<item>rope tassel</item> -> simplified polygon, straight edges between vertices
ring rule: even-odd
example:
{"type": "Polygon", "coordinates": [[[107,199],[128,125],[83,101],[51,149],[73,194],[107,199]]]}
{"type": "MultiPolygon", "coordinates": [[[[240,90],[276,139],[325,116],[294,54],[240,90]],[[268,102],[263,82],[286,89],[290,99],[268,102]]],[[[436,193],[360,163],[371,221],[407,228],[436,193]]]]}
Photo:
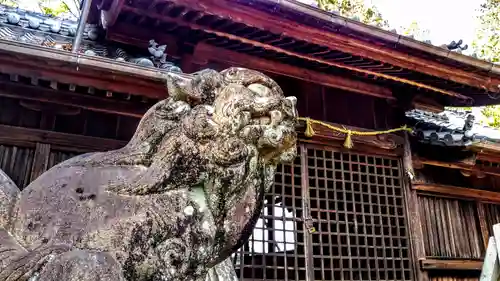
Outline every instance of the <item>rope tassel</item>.
{"type": "Polygon", "coordinates": [[[411,133],[413,131],[411,128],[407,128],[406,125],[399,128],[392,129],[383,131],[374,131],[370,132],[358,131],[353,131],[346,128],[342,128],[336,127],[324,122],[308,118],[303,117],[299,117],[298,120],[302,120],[306,122],[306,129],[304,133],[306,137],[312,137],[316,134],[312,126],[313,123],[323,126],[333,131],[339,132],[345,134],[346,136],[344,143],[344,147],[351,149],[354,145],[352,139],[352,135],[363,136],[374,136],[382,134],[387,134],[396,132],[401,131],[406,131],[411,133]]]}
{"type": "Polygon", "coordinates": [[[313,137],[315,135],[315,131],[313,130],[310,118],[306,118],[306,125],[305,136],[308,137],[313,137]]]}
{"type": "Polygon", "coordinates": [[[349,148],[347,149],[351,149],[354,145],[353,144],[352,138],[351,135],[352,137],[352,132],[349,130],[346,135],[346,138],[344,143],[344,147],[349,148]]]}

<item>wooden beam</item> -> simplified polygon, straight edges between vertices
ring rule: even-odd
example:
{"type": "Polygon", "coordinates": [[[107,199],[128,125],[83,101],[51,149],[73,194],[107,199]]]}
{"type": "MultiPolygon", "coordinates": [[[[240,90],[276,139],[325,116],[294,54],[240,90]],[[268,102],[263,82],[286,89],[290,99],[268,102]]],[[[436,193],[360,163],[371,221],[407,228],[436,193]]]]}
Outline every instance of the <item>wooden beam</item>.
{"type": "MultiPolygon", "coordinates": [[[[29,77],[49,80],[82,86],[89,86],[104,90],[109,90],[113,92],[127,93],[144,96],[155,99],[165,98],[167,94],[166,87],[164,86],[165,74],[154,68],[143,67],[130,63],[117,61],[96,56],[89,56],[36,46],[23,44],[0,39],[0,72],[11,74],[16,74],[29,77]]],[[[192,76],[188,74],[180,74],[188,78],[192,76]]]]}
{"type": "Polygon", "coordinates": [[[413,188],[419,192],[423,192],[435,194],[456,198],[470,200],[475,200],[485,202],[500,203],[500,192],[495,192],[476,189],[466,188],[446,185],[428,184],[412,184],[413,188]]]}
{"type": "Polygon", "coordinates": [[[441,259],[443,260],[437,259],[420,259],[420,265],[423,270],[460,270],[479,271],[482,269],[483,261],[476,260],[456,259],[451,260],[441,259]]]}
{"type": "Polygon", "coordinates": [[[194,60],[209,60],[224,63],[235,66],[242,66],[261,71],[283,75],[327,86],[344,90],[377,97],[389,99],[394,99],[391,90],[380,86],[337,76],[331,75],[290,65],[272,61],[216,47],[203,43],[199,43],[196,47],[193,56],[194,60]]]}
{"type": "Polygon", "coordinates": [[[94,72],[66,64],[60,65],[52,65],[48,66],[26,58],[7,58],[0,55],[0,73],[16,74],[23,76],[57,81],[57,82],[95,88],[103,90],[108,90],[113,92],[126,93],[146,96],[155,99],[160,99],[167,96],[167,90],[162,83],[142,83],[145,81],[138,81],[130,77],[121,77],[112,73],[104,73],[94,72]]]}
{"type": "Polygon", "coordinates": [[[453,163],[444,162],[433,160],[420,158],[414,159],[415,163],[415,166],[419,166],[421,164],[439,167],[469,171],[476,173],[482,173],[495,176],[500,176],[500,168],[483,166],[471,165],[464,163],[457,162],[453,163]]]}
{"type": "Polygon", "coordinates": [[[0,96],[25,100],[32,100],[80,108],[101,112],[141,118],[148,108],[147,105],[140,103],[136,104],[129,102],[122,101],[103,98],[93,96],[58,90],[47,89],[39,87],[4,81],[0,81],[0,96]]]}
{"type": "MultiPolygon", "coordinates": [[[[404,142],[404,138],[395,134],[385,134],[387,135],[375,136],[362,136],[352,135],[351,138],[354,144],[360,144],[385,150],[391,150],[402,149],[404,142]]],[[[298,133],[305,139],[320,139],[331,141],[345,141],[345,134],[338,133],[317,124],[312,124],[312,127],[315,133],[313,137],[311,138],[304,137],[303,135],[306,129],[306,125],[305,121],[301,120],[296,128],[298,133]]],[[[344,127],[350,130],[355,131],[370,131],[365,129],[333,123],[329,123],[329,124],[340,128],[344,127]]]]}
{"type": "Polygon", "coordinates": [[[4,125],[0,125],[0,144],[11,145],[15,145],[23,147],[35,147],[37,142],[49,144],[54,148],[67,151],[83,152],[100,151],[106,151],[120,148],[126,145],[127,142],[116,140],[62,133],[35,129],[31,129],[4,125]]]}
{"type": "MultiPolygon", "coordinates": [[[[222,17],[226,19],[237,19],[237,21],[259,29],[266,30],[274,33],[292,37],[298,40],[302,40],[345,52],[358,56],[384,62],[407,69],[416,71],[459,83],[495,92],[499,92],[500,79],[451,67],[430,59],[424,59],[416,57],[404,52],[368,43],[362,40],[332,32],[328,30],[314,27],[298,23],[292,19],[276,16],[230,0],[206,0],[202,1],[194,0],[175,0],[176,4],[185,6],[191,9],[222,17]]],[[[331,22],[342,20],[334,18],[330,15],[325,15],[323,20],[331,22]]]]}
{"type": "Polygon", "coordinates": [[[173,18],[155,13],[149,13],[143,10],[125,5],[124,5],[123,9],[136,14],[167,22],[172,22],[191,29],[200,31],[231,40],[233,40],[256,47],[273,51],[308,61],[359,73],[363,75],[371,75],[380,78],[398,82],[429,90],[457,98],[458,99],[467,104],[472,100],[471,98],[458,93],[437,88],[429,85],[399,77],[389,75],[344,64],[335,62],[329,60],[313,57],[315,56],[306,55],[296,52],[287,50],[282,48],[252,40],[237,36],[224,32],[217,31],[209,29],[208,27],[186,22],[178,18],[173,18]]]}
{"type": "Polygon", "coordinates": [[[498,143],[486,141],[482,142],[480,142],[472,145],[472,150],[477,151],[481,153],[491,153],[496,154],[500,153],[500,144],[498,143]]]}

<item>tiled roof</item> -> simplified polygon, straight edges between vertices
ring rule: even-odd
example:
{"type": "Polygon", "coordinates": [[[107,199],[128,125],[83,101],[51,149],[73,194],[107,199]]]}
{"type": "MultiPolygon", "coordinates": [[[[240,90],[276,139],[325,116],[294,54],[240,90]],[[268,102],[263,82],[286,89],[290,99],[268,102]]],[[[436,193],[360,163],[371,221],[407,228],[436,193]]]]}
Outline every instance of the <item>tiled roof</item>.
{"type": "Polygon", "coordinates": [[[416,109],[406,112],[406,116],[410,125],[414,127],[415,135],[419,141],[433,145],[450,146],[467,146],[480,141],[496,142],[500,142],[500,131],[494,128],[480,124],[476,120],[475,116],[469,111],[462,111],[446,110],[440,113],[434,113],[416,109]]]}
{"type": "MultiPolygon", "coordinates": [[[[59,49],[71,51],[72,43],[76,34],[78,24],[74,21],[26,11],[19,9],[6,6],[0,5],[0,39],[9,40],[59,49]]],[[[148,67],[155,67],[165,71],[174,71],[181,72],[180,68],[175,65],[174,62],[169,61],[165,53],[167,46],[164,45],[160,46],[152,39],[148,49],[141,53],[133,52],[129,53],[125,47],[114,45],[102,39],[103,30],[96,25],[86,24],[80,52],[87,55],[94,55],[114,59],[121,61],[126,61],[148,67]]]]}

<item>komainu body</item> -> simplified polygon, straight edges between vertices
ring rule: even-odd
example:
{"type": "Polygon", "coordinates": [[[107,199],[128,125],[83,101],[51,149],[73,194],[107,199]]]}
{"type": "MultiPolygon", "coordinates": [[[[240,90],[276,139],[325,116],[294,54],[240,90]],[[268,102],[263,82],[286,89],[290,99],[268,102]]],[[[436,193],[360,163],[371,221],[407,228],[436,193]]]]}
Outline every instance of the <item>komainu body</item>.
{"type": "Polygon", "coordinates": [[[293,160],[296,155],[296,100],[292,97],[286,97],[275,82],[261,73],[241,68],[231,68],[220,72],[207,70],[196,73],[189,79],[171,74],[166,81],[170,97],[157,103],[144,115],[131,141],[123,149],[81,155],[54,166],[20,192],[4,173],[0,174],[0,280],[131,281],[234,280],[236,276],[228,257],[248,239],[262,208],[263,194],[272,185],[276,167],[280,162],[293,160]]]}

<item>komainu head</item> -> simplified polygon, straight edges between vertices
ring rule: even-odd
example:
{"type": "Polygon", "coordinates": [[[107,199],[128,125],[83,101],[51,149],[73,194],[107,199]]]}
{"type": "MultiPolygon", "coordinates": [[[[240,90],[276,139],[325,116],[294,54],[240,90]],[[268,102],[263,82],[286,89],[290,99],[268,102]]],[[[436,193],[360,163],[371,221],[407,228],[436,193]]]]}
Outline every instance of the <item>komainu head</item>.
{"type": "Polygon", "coordinates": [[[259,72],[242,68],[230,68],[220,72],[212,70],[205,70],[194,74],[192,79],[183,78],[174,74],[169,76],[167,84],[170,95],[174,101],[181,101],[186,103],[192,108],[190,114],[183,120],[184,132],[192,138],[200,142],[209,141],[218,146],[211,149],[211,160],[222,166],[228,166],[248,159],[249,154],[258,154],[260,159],[269,164],[276,164],[293,160],[296,155],[296,138],[295,127],[297,118],[296,97],[285,97],[282,90],[274,80],[259,72]]]}

